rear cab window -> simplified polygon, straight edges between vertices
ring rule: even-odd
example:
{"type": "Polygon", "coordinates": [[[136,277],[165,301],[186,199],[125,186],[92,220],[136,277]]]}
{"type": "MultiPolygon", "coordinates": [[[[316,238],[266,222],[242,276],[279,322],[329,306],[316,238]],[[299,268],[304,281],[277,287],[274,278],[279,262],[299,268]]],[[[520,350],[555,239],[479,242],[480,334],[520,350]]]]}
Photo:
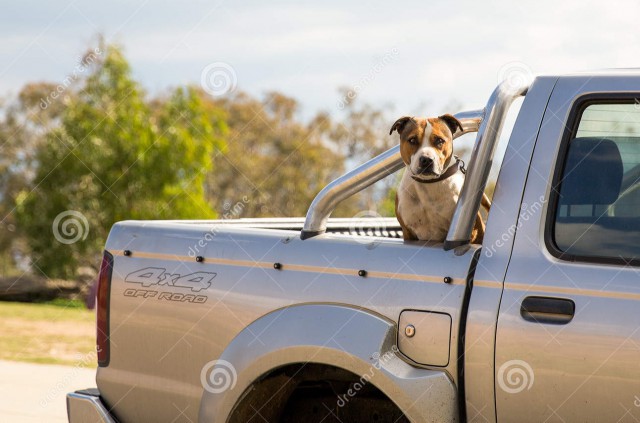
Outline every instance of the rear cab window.
{"type": "Polygon", "coordinates": [[[546,237],[548,247],[553,254],[565,260],[608,262],[628,264],[640,264],[640,102],[635,98],[620,100],[593,100],[581,103],[573,113],[573,128],[561,148],[559,163],[554,179],[546,237]]]}

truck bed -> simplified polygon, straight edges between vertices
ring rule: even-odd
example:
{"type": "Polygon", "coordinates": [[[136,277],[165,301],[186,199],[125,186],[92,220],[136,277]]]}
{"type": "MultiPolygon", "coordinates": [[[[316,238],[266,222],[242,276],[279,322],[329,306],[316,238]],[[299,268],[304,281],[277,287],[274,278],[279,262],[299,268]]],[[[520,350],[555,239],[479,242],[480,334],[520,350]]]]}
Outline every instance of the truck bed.
{"type": "MultiPolygon", "coordinates": [[[[201,380],[202,366],[225,355],[232,341],[243,333],[253,338],[253,344],[243,352],[257,354],[288,337],[277,325],[290,319],[277,319],[258,334],[252,325],[268,316],[276,316],[298,307],[323,306],[363,313],[387,327],[381,340],[369,334],[375,345],[366,355],[381,353],[381,344],[375,344],[395,335],[399,314],[406,309],[426,309],[451,316],[450,362],[435,373],[425,369],[419,377],[436,378],[449,388],[438,390],[454,396],[453,384],[457,378],[458,329],[470,271],[473,267],[478,245],[446,252],[441,245],[400,240],[395,219],[384,219],[390,226],[378,231],[383,236],[349,235],[343,233],[375,233],[374,226],[358,226],[357,220],[337,219],[330,223],[328,233],[303,241],[299,236],[302,219],[249,219],[236,221],[128,221],[117,223],[111,232],[105,249],[114,256],[110,303],[111,349],[109,365],[98,369],[97,382],[102,398],[110,408],[117,403],[117,417],[123,421],[162,421],[166,415],[176,415],[176,407],[184,411],[184,421],[197,421],[206,412],[198,409],[205,393],[201,380]]],[[[351,341],[361,348],[365,345],[351,336],[342,339],[336,334],[326,341],[337,353],[351,341]]],[[[324,328],[322,321],[303,320],[293,329],[316,334],[324,328]]],[[[355,320],[344,322],[343,333],[363,330],[355,320]]],[[[415,373],[409,364],[399,360],[395,371],[415,373]]],[[[326,350],[315,357],[319,360],[329,360],[326,350]]],[[[237,363],[238,385],[243,381],[237,363]]],[[[286,349],[278,357],[287,358],[286,349]]],[[[449,415],[457,410],[442,410],[449,415]]],[[[239,392],[227,392],[230,398],[239,392]]]]}

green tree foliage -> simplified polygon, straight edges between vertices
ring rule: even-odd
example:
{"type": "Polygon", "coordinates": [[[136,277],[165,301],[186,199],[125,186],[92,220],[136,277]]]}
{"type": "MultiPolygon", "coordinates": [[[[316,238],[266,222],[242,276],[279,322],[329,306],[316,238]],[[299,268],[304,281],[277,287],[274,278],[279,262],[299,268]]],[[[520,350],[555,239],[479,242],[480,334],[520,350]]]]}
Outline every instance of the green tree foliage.
{"type": "MultiPolygon", "coordinates": [[[[179,219],[212,218],[216,215],[207,202],[204,193],[205,175],[212,170],[212,155],[224,145],[223,138],[226,128],[222,114],[204,101],[194,88],[178,88],[168,98],[147,101],[141,88],[131,77],[130,67],[118,47],[103,48],[103,58],[93,64],[81,87],[68,96],[59,126],[47,132],[36,153],[37,169],[30,186],[17,196],[17,218],[27,237],[34,267],[50,277],[71,277],[80,265],[95,265],[110,228],[116,221],[128,219],[179,219]],[[69,226],[62,227],[64,220],[57,225],[51,225],[64,211],[76,211],[86,218],[88,226],[77,215],[69,226]],[[65,231],[79,230],[82,236],[75,243],[65,244],[55,237],[56,233],[64,235],[65,231]]],[[[66,238],[76,239],[72,232],[66,238]]]]}
{"type": "Polygon", "coordinates": [[[27,189],[37,167],[35,153],[44,141],[44,134],[59,122],[59,118],[63,109],[62,101],[45,108],[40,107],[40,99],[44,98],[56,89],[55,84],[45,83],[31,83],[24,86],[19,93],[16,101],[5,104],[0,115],[0,144],[2,148],[0,159],[0,255],[2,275],[15,270],[13,256],[23,256],[27,250],[23,235],[19,230],[14,213],[17,198],[20,192],[27,189]]]}

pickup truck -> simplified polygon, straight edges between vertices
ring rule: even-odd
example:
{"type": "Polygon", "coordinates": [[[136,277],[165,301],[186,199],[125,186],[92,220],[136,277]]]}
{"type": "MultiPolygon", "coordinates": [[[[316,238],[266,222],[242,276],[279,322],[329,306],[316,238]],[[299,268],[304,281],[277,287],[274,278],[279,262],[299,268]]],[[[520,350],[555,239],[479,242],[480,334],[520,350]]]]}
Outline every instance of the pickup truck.
{"type": "Polygon", "coordinates": [[[500,83],[482,110],[457,113],[465,132],[477,132],[460,198],[444,243],[403,241],[396,219],[328,219],[338,203],[403,167],[397,146],[325,186],[313,201],[305,219],[224,219],[216,221],[123,221],[114,225],[106,243],[99,281],[97,323],[97,388],[67,394],[69,422],[606,422],[640,422],[640,70],[613,70],[590,73],[539,77],[524,86],[500,83]],[[470,235],[508,110],[519,97],[524,97],[502,159],[482,246],[469,243],[470,235]]]}

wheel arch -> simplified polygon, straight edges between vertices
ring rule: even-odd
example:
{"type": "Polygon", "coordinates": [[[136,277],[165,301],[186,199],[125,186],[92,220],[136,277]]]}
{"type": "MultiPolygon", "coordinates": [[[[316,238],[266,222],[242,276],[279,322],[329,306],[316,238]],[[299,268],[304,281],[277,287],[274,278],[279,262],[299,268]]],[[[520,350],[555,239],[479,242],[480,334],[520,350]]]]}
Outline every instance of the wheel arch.
{"type": "MultiPolygon", "coordinates": [[[[457,421],[458,412],[456,387],[444,370],[437,370],[417,368],[407,363],[396,348],[397,324],[360,308],[331,304],[304,304],[276,310],[256,320],[237,335],[217,360],[212,360],[211,375],[218,370],[226,370],[221,375],[232,379],[222,380],[224,386],[205,389],[200,403],[199,422],[227,422],[242,399],[251,394],[252,388],[279,369],[294,364],[304,364],[323,365],[344,370],[356,375],[370,375],[366,380],[388,398],[412,421],[457,421]]],[[[203,384],[214,381],[203,374],[203,384]]]]}

